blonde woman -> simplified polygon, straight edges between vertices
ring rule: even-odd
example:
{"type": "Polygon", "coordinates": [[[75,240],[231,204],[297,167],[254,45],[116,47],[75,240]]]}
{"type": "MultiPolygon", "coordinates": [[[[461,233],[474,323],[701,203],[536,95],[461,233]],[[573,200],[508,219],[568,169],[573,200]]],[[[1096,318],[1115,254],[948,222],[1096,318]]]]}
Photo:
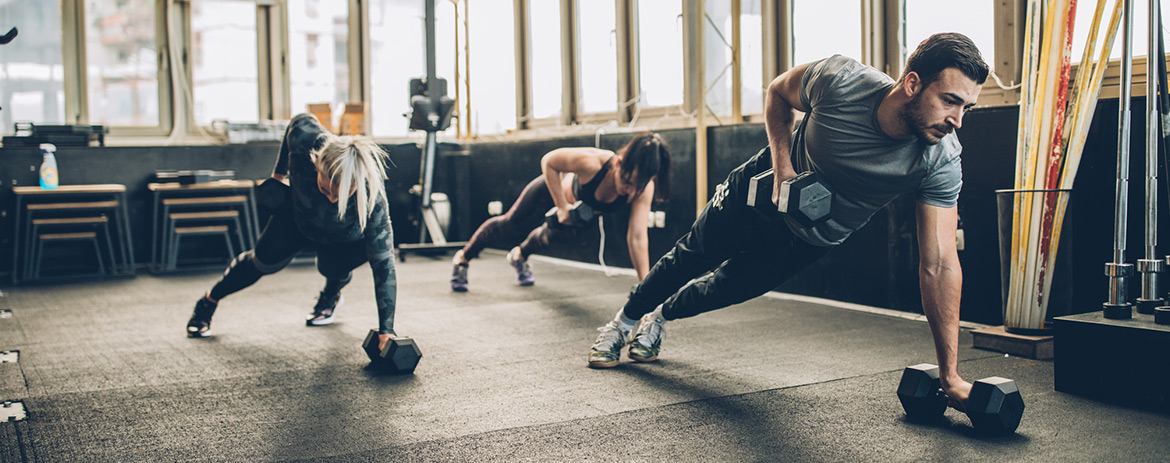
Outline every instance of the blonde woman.
{"type": "Polygon", "coordinates": [[[352,270],[368,261],[372,270],[379,317],[379,349],[395,336],[393,322],[396,300],[396,279],[393,255],[393,242],[385,190],[387,154],[371,140],[363,137],[335,136],[326,131],[313,115],[303,114],[293,118],[286,131],[272,177],[292,187],[285,205],[275,212],[263,230],[254,249],[241,254],[231,262],[223,277],[198,301],[187,327],[188,337],[203,337],[209,334],[211,318],[220,299],[254,284],[261,276],[274,273],[285,267],[295,255],[308,247],[316,250],[318,271],[327,279],[315,306],[305,321],[308,326],[320,326],[332,323],[335,311],[341,303],[341,290],[351,280],[352,270]]]}

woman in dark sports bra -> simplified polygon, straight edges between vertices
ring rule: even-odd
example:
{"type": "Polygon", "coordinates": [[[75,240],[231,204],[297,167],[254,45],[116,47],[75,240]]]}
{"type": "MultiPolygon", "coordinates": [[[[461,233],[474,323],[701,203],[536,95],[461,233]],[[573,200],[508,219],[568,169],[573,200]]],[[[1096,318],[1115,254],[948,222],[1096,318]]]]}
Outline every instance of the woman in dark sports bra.
{"type": "Polygon", "coordinates": [[[468,291],[468,265],[485,246],[521,242],[508,253],[507,258],[516,271],[519,284],[523,286],[533,285],[534,279],[526,258],[543,250],[553,242],[571,239],[586,227],[570,226],[570,207],[579,200],[591,206],[595,215],[615,211],[629,204],[629,225],[627,233],[627,244],[631,260],[640,282],[649,270],[647,227],[648,215],[655,200],[663,201],[669,196],[670,154],[669,147],[658,133],[644,132],[638,134],[617,152],[589,147],[560,148],[547,153],[541,160],[542,175],[529,182],[506,214],[491,218],[482,224],[465,247],[455,254],[451,286],[454,291],[468,291]],[[555,206],[559,223],[551,226],[545,222],[545,213],[555,206]]]}

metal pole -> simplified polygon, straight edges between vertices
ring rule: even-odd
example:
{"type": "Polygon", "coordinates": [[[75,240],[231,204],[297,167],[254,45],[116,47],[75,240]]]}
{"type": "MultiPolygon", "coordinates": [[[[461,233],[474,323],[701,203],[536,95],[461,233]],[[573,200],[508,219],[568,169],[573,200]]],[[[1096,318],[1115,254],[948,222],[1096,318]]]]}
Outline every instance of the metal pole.
{"type": "MultiPolygon", "coordinates": [[[[427,116],[430,125],[427,129],[422,163],[421,207],[420,211],[422,216],[429,214],[432,206],[431,201],[431,196],[434,160],[436,148],[436,138],[435,131],[438,122],[439,100],[436,73],[436,55],[435,32],[436,16],[434,0],[425,0],[425,30],[427,79],[426,83],[430,106],[427,116]]],[[[424,217],[420,220],[420,244],[426,243],[427,231],[424,217]]]]}
{"type": "Polygon", "coordinates": [[[1106,264],[1105,273],[1109,278],[1109,289],[1108,300],[1103,306],[1104,317],[1111,319],[1127,319],[1132,317],[1132,304],[1128,301],[1127,290],[1127,278],[1133,275],[1133,265],[1125,263],[1129,150],[1130,122],[1130,87],[1132,80],[1132,17],[1133,9],[1132,0],[1124,0],[1123,5],[1121,91],[1119,113],[1117,177],[1115,186],[1114,245],[1113,261],[1106,264]]]}
{"type": "Polygon", "coordinates": [[[1137,300],[1137,312],[1144,314],[1154,314],[1155,308],[1163,304],[1158,287],[1158,274],[1164,271],[1165,261],[1156,258],[1157,232],[1157,196],[1158,142],[1159,134],[1157,104],[1158,60],[1163,59],[1159,55],[1159,0],[1149,0],[1148,49],[1146,67],[1146,129],[1145,238],[1145,259],[1137,260],[1137,269],[1142,278],[1141,296],[1137,300]]]}

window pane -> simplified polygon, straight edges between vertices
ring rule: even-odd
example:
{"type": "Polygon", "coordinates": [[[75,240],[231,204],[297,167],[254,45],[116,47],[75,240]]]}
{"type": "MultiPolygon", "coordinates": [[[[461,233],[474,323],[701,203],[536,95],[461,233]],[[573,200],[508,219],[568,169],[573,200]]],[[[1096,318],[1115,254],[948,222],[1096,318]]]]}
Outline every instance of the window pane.
{"type": "Polygon", "coordinates": [[[347,22],[348,14],[347,2],[320,0],[288,0],[289,39],[289,66],[291,113],[296,114],[307,111],[307,105],[317,103],[332,103],[335,120],[349,100],[348,35],[349,31],[347,22]]]}
{"type": "MultiPolygon", "coordinates": [[[[425,11],[423,2],[415,0],[373,0],[370,5],[371,74],[370,120],[372,136],[405,136],[408,132],[408,120],[402,115],[411,113],[409,83],[411,78],[426,77],[425,11]]],[[[448,79],[448,95],[454,98],[454,28],[455,22],[454,9],[450,2],[436,2],[436,72],[438,77],[448,79]]]]}
{"type": "Polygon", "coordinates": [[[556,117],[561,114],[563,93],[562,85],[561,37],[559,1],[530,1],[531,57],[532,117],[538,119],[556,117]]]}
{"type": "MultiPolygon", "coordinates": [[[[1074,25],[1074,38],[1071,59],[1071,63],[1079,63],[1083,55],[1096,6],[1096,2],[1078,1],[1074,25]]],[[[1133,56],[1147,56],[1148,44],[1148,2],[1133,1],[1133,25],[1132,44],[1133,56]]],[[[1097,48],[1094,52],[1094,61],[1101,48],[1113,10],[1113,3],[1109,2],[1104,9],[1097,39],[1097,48]]],[[[1119,59],[1122,55],[1122,26],[1119,25],[1116,40],[1111,51],[1110,59],[1119,59]]],[[[1165,31],[1166,25],[1170,23],[1170,9],[1163,3],[1162,10],[1163,35],[1168,35],[1165,31]]]]}
{"type": "Polygon", "coordinates": [[[681,0],[638,0],[638,22],[637,27],[640,83],[639,81],[640,103],[647,106],[662,106],[681,105],[684,100],[683,77],[683,45],[682,4],[681,0]]]}
{"type": "Polygon", "coordinates": [[[792,32],[793,60],[794,66],[825,58],[834,54],[839,54],[856,59],[861,59],[861,9],[858,0],[796,0],[793,7],[792,32]]]}
{"type": "Polygon", "coordinates": [[[127,126],[159,126],[159,107],[156,24],[153,0],[89,0],[86,4],[86,54],[89,122],[96,124],[127,126]]]}
{"type": "Polygon", "coordinates": [[[208,125],[214,120],[227,120],[237,122],[256,122],[259,117],[257,38],[257,7],[253,3],[233,1],[208,1],[192,2],[191,38],[192,42],[190,62],[194,84],[193,91],[195,121],[200,125],[208,125]]]}
{"type": "Polygon", "coordinates": [[[8,44],[0,46],[0,108],[0,130],[5,134],[13,134],[13,122],[27,122],[51,124],[64,124],[64,86],[63,82],[61,10],[58,2],[25,0],[16,2],[0,3],[0,18],[5,18],[0,25],[0,34],[6,33],[12,27],[18,25],[19,35],[8,44]]]}
{"type": "Polygon", "coordinates": [[[740,56],[742,85],[741,96],[741,112],[745,115],[762,113],[764,91],[768,82],[763,75],[763,64],[762,13],[760,0],[739,0],[741,4],[740,33],[740,43],[741,47],[740,56]]]}
{"type": "Polygon", "coordinates": [[[706,0],[705,7],[707,17],[703,18],[705,58],[706,64],[705,71],[706,104],[715,116],[730,116],[732,108],[731,100],[732,82],[731,76],[732,50],[732,33],[731,0],[706,0]]]}
{"type": "Polygon", "coordinates": [[[477,134],[497,134],[516,129],[516,102],[514,20],[513,0],[477,0],[469,4],[470,53],[471,131],[477,134]]]}
{"type": "Polygon", "coordinates": [[[997,2],[961,0],[905,0],[905,43],[903,60],[909,56],[920,43],[931,35],[942,32],[956,32],[964,34],[972,40],[979,49],[985,61],[994,68],[994,26],[994,9],[997,2]]]}
{"type": "Polygon", "coordinates": [[[594,1],[578,2],[580,67],[579,104],[582,112],[587,113],[614,112],[617,107],[617,56],[615,23],[616,7],[613,1],[594,1]]]}

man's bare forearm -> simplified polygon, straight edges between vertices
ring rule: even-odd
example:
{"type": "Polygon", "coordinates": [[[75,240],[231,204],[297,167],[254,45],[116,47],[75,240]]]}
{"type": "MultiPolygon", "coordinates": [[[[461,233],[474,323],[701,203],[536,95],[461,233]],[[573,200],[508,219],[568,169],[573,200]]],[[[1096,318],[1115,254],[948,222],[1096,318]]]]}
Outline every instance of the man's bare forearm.
{"type": "Polygon", "coordinates": [[[962,381],[957,372],[959,327],[959,313],[962,279],[962,273],[958,265],[947,265],[943,264],[932,267],[924,265],[920,269],[920,284],[925,315],[927,316],[933,339],[940,371],[940,379],[945,387],[950,382],[962,381]]]}

